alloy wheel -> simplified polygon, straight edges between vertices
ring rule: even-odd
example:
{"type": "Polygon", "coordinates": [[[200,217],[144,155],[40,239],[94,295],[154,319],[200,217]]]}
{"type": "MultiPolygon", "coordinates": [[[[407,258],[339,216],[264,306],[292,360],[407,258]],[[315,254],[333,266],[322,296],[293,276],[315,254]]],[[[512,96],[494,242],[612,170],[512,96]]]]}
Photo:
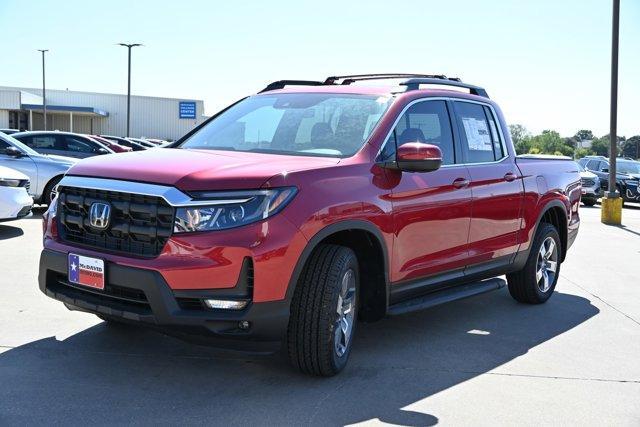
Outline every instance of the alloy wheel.
{"type": "Polygon", "coordinates": [[[337,317],[335,326],[334,347],[336,353],[338,357],[342,357],[347,351],[352,335],[354,325],[356,297],[356,278],[355,273],[351,268],[344,273],[342,279],[340,292],[338,297],[337,310],[337,317]]]}

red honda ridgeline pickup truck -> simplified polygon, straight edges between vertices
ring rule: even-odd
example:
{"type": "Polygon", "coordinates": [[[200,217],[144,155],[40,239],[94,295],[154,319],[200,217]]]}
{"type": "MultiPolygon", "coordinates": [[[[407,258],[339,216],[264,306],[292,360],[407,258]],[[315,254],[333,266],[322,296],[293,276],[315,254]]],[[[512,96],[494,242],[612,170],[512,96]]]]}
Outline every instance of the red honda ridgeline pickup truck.
{"type": "Polygon", "coordinates": [[[40,260],[39,285],[44,294],[63,302],[69,309],[94,313],[106,321],[144,324],[185,339],[249,351],[274,351],[283,347],[293,365],[308,374],[330,376],[344,369],[352,347],[357,320],[371,321],[496,289],[505,282],[495,277],[506,274],[509,292],[520,303],[543,304],[553,293],[565,255],[576,237],[579,225],[580,178],[576,164],[565,158],[517,158],[502,113],[484,89],[441,76],[397,74],[332,77],[323,82],[279,81],[225,109],[167,148],[86,159],[71,168],[57,188],[57,198],[44,217],[44,248],[40,260]],[[366,86],[360,80],[406,77],[400,85],[366,86]]]}

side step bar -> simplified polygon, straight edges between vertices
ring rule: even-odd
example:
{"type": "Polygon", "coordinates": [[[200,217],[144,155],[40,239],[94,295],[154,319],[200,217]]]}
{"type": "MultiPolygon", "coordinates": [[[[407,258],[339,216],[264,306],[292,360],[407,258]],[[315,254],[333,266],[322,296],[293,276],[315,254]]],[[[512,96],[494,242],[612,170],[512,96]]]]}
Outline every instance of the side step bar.
{"type": "Polygon", "coordinates": [[[460,285],[434,292],[408,300],[397,303],[389,307],[388,315],[392,316],[399,315],[418,310],[473,296],[502,288],[507,284],[503,279],[496,278],[460,285]]]}

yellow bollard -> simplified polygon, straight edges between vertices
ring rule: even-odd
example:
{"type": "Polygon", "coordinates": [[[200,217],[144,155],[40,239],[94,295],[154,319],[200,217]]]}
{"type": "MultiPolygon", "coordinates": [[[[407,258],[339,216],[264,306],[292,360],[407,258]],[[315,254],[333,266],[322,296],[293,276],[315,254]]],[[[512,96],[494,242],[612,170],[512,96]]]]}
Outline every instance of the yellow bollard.
{"type": "Polygon", "coordinates": [[[612,225],[621,225],[622,207],[623,202],[622,197],[613,198],[609,198],[605,196],[601,200],[601,222],[605,224],[612,225]]]}

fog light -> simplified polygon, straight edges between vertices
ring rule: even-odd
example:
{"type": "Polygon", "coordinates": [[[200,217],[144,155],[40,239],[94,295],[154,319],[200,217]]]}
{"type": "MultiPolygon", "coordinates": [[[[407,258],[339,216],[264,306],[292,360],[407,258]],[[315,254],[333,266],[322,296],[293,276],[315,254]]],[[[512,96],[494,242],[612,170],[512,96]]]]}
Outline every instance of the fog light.
{"type": "Polygon", "coordinates": [[[250,327],[250,322],[246,320],[244,320],[239,322],[238,327],[243,330],[248,330],[250,327]]]}
{"type": "Polygon", "coordinates": [[[240,310],[246,307],[249,301],[245,300],[225,300],[209,299],[203,300],[207,306],[212,309],[236,310],[240,310]]]}

